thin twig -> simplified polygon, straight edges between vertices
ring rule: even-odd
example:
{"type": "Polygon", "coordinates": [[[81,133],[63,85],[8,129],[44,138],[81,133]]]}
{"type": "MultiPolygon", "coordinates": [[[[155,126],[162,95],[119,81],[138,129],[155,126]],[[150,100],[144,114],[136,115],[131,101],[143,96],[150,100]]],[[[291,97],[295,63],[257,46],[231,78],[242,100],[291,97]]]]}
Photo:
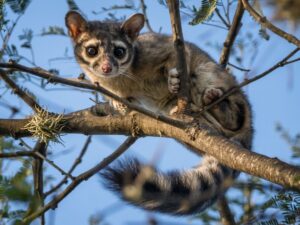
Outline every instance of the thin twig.
{"type": "Polygon", "coordinates": [[[34,99],[34,98],[29,95],[29,94],[24,91],[14,83],[14,81],[10,79],[7,75],[5,71],[0,69],[0,76],[7,84],[12,90],[15,94],[19,96],[27,105],[31,107],[33,111],[38,112],[38,110],[41,110],[42,108],[34,99]]]}
{"type": "Polygon", "coordinates": [[[244,8],[241,2],[239,1],[237,6],[235,14],[233,20],[232,24],[230,27],[228,34],[224,43],[224,47],[223,47],[220,59],[220,62],[219,62],[222,67],[225,68],[228,62],[230,53],[232,47],[239,30],[241,26],[241,22],[244,12],[244,8]]]}
{"type": "MultiPolygon", "coordinates": [[[[250,79],[248,79],[239,84],[239,85],[232,88],[225,93],[219,98],[215,101],[208,105],[204,107],[200,110],[200,113],[202,113],[210,109],[214,106],[218,104],[226,98],[234,93],[238,90],[247,85],[248,85],[253,82],[264,77],[272,72],[278,68],[289,64],[295,62],[295,60],[288,61],[289,57],[290,58],[300,50],[299,48],[297,48],[290,53],[283,59],[270,68],[264,72],[250,79]]],[[[300,58],[298,58],[297,61],[300,61],[300,58]]]]}
{"type": "MultiPolygon", "coordinates": [[[[82,158],[87,150],[89,145],[91,142],[91,136],[88,136],[87,140],[86,140],[82,149],[80,152],[79,156],[76,158],[73,164],[68,172],[68,174],[72,174],[72,173],[79,164],[81,163],[82,159],[82,158]]],[[[46,197],[51,194],[58,190],[62,185],[66,184],[67,180],[68,180],[68,176],[65,176],[57,185],[53,187],[48,191],[44,193],[45,198],[46,197]]]]}
{"type": "Polygon", "coordinates": [[[83,173],[76,177],[68,187],[54,198],[53,200],[48,203],[43,207],[39,209],[38,209],[30,215],[23,219],[23,223],[28,223],[32,221],[36,218],[50,209],[56,207],[59,202],[61,201],[69,194],[82,182],[87,180],[94,175],[107,166],[113,161],[126,151],[138,138],[136,137],[128,137],[113,153],[104,159],[99,163],[95,166],[93,167],[89,170],[83,173]]]}
{"type": "Polygon", "coordinates": [[[138,105],[129,102],[126,98],[122,98],[116,95],[102,87],[98,85],[91,84],[79,82],[60,77],[45,70],[41,68],[32,68],[28,67],[15,63],[0,63],[0,67],[13,69],[29,73],[36,76],[46,79],[51,83],[59,83],[68,85],[81,88],[97,91],[122,103],[129,107],[129,108],[156,119],[163,122],[171,124],[175,126],[182,127],[186,127],[187,123],[182,121],[176,120],[146,109],[138,105]]]}
{"type": "Polygon", "coordinates": [[[147,15],[147,10],[146,12],[147,7],[144,1],[145,0],[140,0],[141,6],[142,11],[145,19],[145,23],[148,30],[148,31],[153,32],[154,32],[151,26],[147,15]]]}
{"type": "Polygon", "coordinates": [[[4,153],[0,153],[0,158],[9,158],[22,157],[26,156],[29,157],[35,157],[35,155],[33,151],[14,151],[16,152],[4,153]]]}
{"type": "Polygon", "coordinates": [[[251,201],[252,197],[252,191],[254,191],[249,188],[251,187],[245,186],[243,190],[243,195],[245,199],[243,206],[243,215],[241,219],[241,220],[243,223],[250,220],[253,216],[253,206],[251,201]]]}
{"type": "Polygon", "coordinates": [[[185,51],[184,40],[181,25],[181,21],[179,7],[179,1],[177,0],[168,0],[169,11],[171,22],[173,37],[174,46],[176,54],[176,68],[179,75],[180,81],[180,89],[179,89],[177,105],[178,109],[178,114],[181,114],[186,111],[190,97],[190,87],[189,89],[190,84],[189,77],[187,73],[187,65],[185,55],[185,51]]]}
{"type": "Polygon", "coordinates": [[[227,64],[232,67],[241,71],[246,72],[250,72],[251,70],[250,69],[246,69],[239,66],[233,64],[229,62],[227,64]]]}
{"type": "Polygon", "coordinates": [[[223,23],[228,29],[230,28],[230,24],[228,23],[231,21],[229,21],[227,22],[221,14],[218,8],[216,8],[215,11],[217,15],[223,23]]]}
{"type": "Polygon", "coordinates": [[[5,37],[3,38],[3,42],[0,52],[0,57],[1,59],[7,46],[10,38],[12,34],[12,33],[16,26],[19,20],[23,14],[20,14],[14,22],[10,28],[6,33],[5,37]]]}
{"type": "Polygon", "coordinates": [[[5,102],[0,102],[0,106],[1,104],[2,106],[7,108],[10,109],[11,113],[11,116],[10,114],[9,118],[13,118],[16,114],[20,112],[20,109],[16,107],[5,102]]]}
{"type": "Polygon", "coordinates": [[[284,31],[277,27],[267,20],[267,18],[262,16],[257,12],[253,8],[249,3],[248,0],[239,0],[243,2],[244,7],[254,19],[264,27],[268,28],[270,30],[274,33],[291,43],[292,43],[298,47],[299,49],[300,47],[300,40],[295,37],[295,36],[288,33],[284,31]]]}
{"type": "Polygon", "coordinates": [[[206,22],[202,22],[202,25],[205,25],[214,27],[224,30],[228,31],[228,28],[215,24],[206,22]]]}
{"type": "Polygon", "coordinates": [[[63,175],[67,176],[71,179],[74,180],[75,178],[71,175],[66,172],[51,160],[50,160],[43,155],[39,152],[34,152],[35,155],[41,159],[45,160],[45,161],[56,169],[63,175]]]}
{"type": "Polygon", "coordinates": [[[297,58],[292,60],[287,61],[285,65],[293,63],[297,61],[300,61],[300,57],[297,58]]]}
{"type": "Polygon", "coordinates": [[[271,183],[256,183],[250,182],[238,181],[231,187],[233,187],[239,190],[244,189],[246,187],[248,187],[253,190],[255,189],[255,190],[272,191],[277,192],[282,191],[283,188],[278,185],[271,183]]]}
{"type": "Polygon", "coordinates": [[[221,223],[224,225],[236,225],[234,218],[231,212],[226,198],[224,197],[226,196],[223,196],[218,199],[218,210],[220,214],[221,219],[221,223]]]}

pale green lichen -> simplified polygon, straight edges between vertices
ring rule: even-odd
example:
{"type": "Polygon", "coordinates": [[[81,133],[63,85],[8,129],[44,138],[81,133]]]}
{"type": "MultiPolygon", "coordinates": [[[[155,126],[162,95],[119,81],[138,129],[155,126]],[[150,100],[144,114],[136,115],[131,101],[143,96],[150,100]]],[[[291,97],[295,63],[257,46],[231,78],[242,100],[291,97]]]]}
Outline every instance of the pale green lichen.
{"type": "Polygon", "coordinates": [[[37,113],[31,117],[31,118],[27,124],[22,129],[26,130],[32,134],[32,136],[37,138],[41,141],[46,143],[49,141],[60,143],[62,143],[62,141],[60,137],[61,136],[61,132],[66,123],[65,119],[63,118],[63,114],[52,114],[45,110],[41,109],[36,109],[37,113]]]}

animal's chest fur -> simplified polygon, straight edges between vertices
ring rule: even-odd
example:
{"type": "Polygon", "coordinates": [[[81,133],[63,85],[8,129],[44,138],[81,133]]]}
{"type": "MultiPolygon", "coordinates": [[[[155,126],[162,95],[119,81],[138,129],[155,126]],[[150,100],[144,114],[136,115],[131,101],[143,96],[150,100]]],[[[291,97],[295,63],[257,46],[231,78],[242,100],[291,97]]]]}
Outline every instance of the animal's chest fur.
{"type": "Polygon", "coordinates": [[[176,96],[170,93],[168,89],[167,78],[164,76],[156,76],[155,79],[146,79],[144,80],[140,90],[139,96],[135,97],[140,100],[144,106],[153,111],[159,111],[162,113],[168,113],[169,108],[171,107],[172,101],[176,96]]]}
{"type": "Polygon", "coordinates": [[[120,76],[112,78],[105,79],[101,78],[97,78],[97,80],[101,86],[107,89],[113,93],[123,98],[132,99],[136,100],[135,102],[141,104],[148,109],[152,111],[164,113],[170,108],[169,104],[176,97],[170,93],[168,89],[167,77],[162,74],[156,73],[158,74],[153,74],[147,79],[138,79],[134,80],[125,76],[120,76]]]}

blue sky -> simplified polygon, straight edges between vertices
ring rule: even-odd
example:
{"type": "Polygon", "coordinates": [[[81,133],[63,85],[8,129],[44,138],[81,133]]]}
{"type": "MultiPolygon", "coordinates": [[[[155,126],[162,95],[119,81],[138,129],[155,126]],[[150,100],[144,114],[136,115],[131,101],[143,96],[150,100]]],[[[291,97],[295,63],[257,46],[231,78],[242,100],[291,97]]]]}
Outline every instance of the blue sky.
{"type": "MultiPolygon", "coordinates": [[[[275,130],[275,124],[280,123],[292,134],[299,132],[300,98],[300,78],[297,72],[300,68],[300,64],[296,63],[285,68],[279,69],[268,76],[244,88],[253,107],[255,134],[253,150],[271,157],[277,157],[283,160],[289,160],[290,153],[288,146],[275,130]]],[[[58,36],[50,36],[42,37],[38,36],[42,29],[52,25],[64,26],[64,16],[68,10],[67,1],[57,0],[34,0],[20,20],[13,34],[10,42],[20,46],[18,36],[25,28],[31,28],[37,36],[35,36],[32,43],[35,53],[36,65],[47,69],[54,68],[59,69],[61,75],[69,77],[77,77],[81,71],[75,60],[63,60],[51,61],[50,59],[64,56],[66,49],[68,50],[68,55],[73,56],[70,38],[58,36]]],[[[108,215],[106,220],[112,224],[128,224],[145,221],[149,214],[143,211],[119,202],[115,195],[104,189],[100,183],[100,178],[96,176],[82,184],[65,199],[60,203],[54,213],[47,214],[52,214],[56,225],[73,224],[88,224],[88,219],[90,215],[105,209],[112,204],[114,209],[117,203],[121,208],[108,215]]],[[[160,156],[158,164],[163,170],[188,168],[198,163],[199,158],[182,147],[171,139],[146,137],[139,140],[126,154],[127,156],[134,155],[149,163],[156,155],[160,156]]],[[[45,91],[29,83],[23,85],[37,95],[40,103],[51,111],[58,112],[68,112],[92,106],[93,102],[89,99],[92,95],[86,92],[79,92],[64,86],[50,85],[46,87],[53,90],[45,91]]],[[[244,66],[250,69],[249,77],[264,71],[287,55],[296,47],[269,32],[270,36],[269,42],[262,39],[252,65],[247,59],[244,66]]],[[[188,20],[184,20],[183,24],[184,39],[195,43],[210,54],[217,61],[221,52],[207,43],[222,45],[227,32],[207,25],[188,26],[188,20]]],[[[77,174],[86,170],[94,165],[111,152],[126,138],[122,136],[113,136],[95,135],[87,153],[82,162],[75,172],[77,174]]],[[[76,134],[63,136],[64,146],[57,144],[50,145],[54,156],[67,148],[71,151],[67,154],[54,157],[55,162],[67,171],[80,150],[86,137],[76,134]]],[[[153,0],[146,0],[150,22],[155,31],[160,30],[164,33],[171,33],[168,10],[153,0]]],[[[117,0],[105,1],[89,0],[91,1],[77,0],[77,4],[89,19],[103,19],[105,14],[94,15],[91,11],[100,11],[102,7],[108,6],[122,2],[117,0]]],[[[245,12],[243,34],[240,38],[244,38],[247,31],[257,35],[259,28],[245,12]]],[[[186,218],[177,218],[153,214],[163,221],[186,223],[186,218]]],[[[17,106],[23,104],[17,97],[6,95],[10,102],[14,102],[17,106]]],[[[276,24],[299,37],[299,31],[291,31],[287,25],[283,23],[276,24]]],[[[47,173],[59,178],[60,174],[52,168],[48,166],[47,173]]],[[[6,118],[9,113],[6,109],[0,107],[0,118],[6,118]]],[[[24,106],[20,118],[31,113],[30,109],[24,106]]],[[[133,11],[125,10],[120,12],[116,15],[131,15],[133,11]]],[[[243,78],[243,73],[233,70],[240,82],[243,78]]],[[[244,57],[248,58],[251,53],[251,46],[244,53],[244,57]]],[[[24,48],[21,53],[30,57],[30,52],[24,48]]],[[[198,1],[186,1],[199,5],[198,1]]],[[[191,221],[191,225],[197,222],[191,221]]]]}

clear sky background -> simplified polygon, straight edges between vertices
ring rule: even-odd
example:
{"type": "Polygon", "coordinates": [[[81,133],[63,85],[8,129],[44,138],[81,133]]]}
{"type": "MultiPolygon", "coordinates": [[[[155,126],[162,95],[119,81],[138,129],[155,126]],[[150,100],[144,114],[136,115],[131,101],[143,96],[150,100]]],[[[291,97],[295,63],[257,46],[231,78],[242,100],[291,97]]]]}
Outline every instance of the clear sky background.
{"type": "MultiPolygon", "coordinates": [[[[283,160],[290,160],[290,152],[286,143],[275,130],[276,123],[282,124],[292,135],[299,132],[300,98],[300,79],[299,74],[300,64],[299,62],[277,70],[270,75],[244,88],[253,107],[255,134],[253,150],[271,157],[277,157],[283,160]]],[[[84,182],[59,204],[54,213],[50,211],[46,216],[57,225],[88,224],[88,218],[93,214],[107,210],[105,220],[112,224],[141,224],[150,215],[154,215],[163,221],[167,221],[173,224],[185,224],[187,219],[166,216],[159,214],[150,214],[121,202],[101,185],[100,176],[95,176],[88,181],[84,182]]],[[[60,0],[33,0],[26,12],[21,18],[9,42],[19,47],[21,43],[17,37],[24,29],[29,28],[33,30],[35,35],[32,43],[34,51],[36,65],[48,69],[54,68],[59,70],[61,75],[67,77],[76,77],[82,72],[74,60],[51,60],[58,57],[63,57],[67,51],[67,56],[73,56],[71,41],[68,37],[56,36],[39,36],[43,28],[55,25],[64,27],[64,17],[68,9],[66,1],[60,0]]],[[[163,170],[188,168],[198,163],[199,158],[185,149],[174,141],[169,139],[148,137],[141,139],[127,151],[126,156],[134,155],[147,162],[151,162],[155,156],[159,156],[158,166],[163,170]]],[[[38,97],[40,104],[57,113],[68,112],[85,108],[94,105],[89,98],[94,97],[89,93],[84,91],[80,92],[61,85],[48,85],[46,91],[28,82],[23,84],[26,87],[38,97]]],[[[270,36],[270,41],[261,40],[256,54],[252,63],[246,60],[244,66],[252,70],[247,76],[253,76],[264,71],[291,52],[296,47],[269,32],[270,36]]],[[[182,24],[185,40],[193,42],[210,54],[215,60],[219,60],[220,50],[211,46],[217,44],[221,46],[228,32],[217,28],[205,25],[193,26],[188,25],[188,20],[184,20],[182,24]]],[[[122,136],[113,136],[95,135],[82,163],[75,172],[75,175],[90,168],[114,150],[126,138],[122,136]]],[[[54,161],[67,171],[82,147],[86,137],[76,134],[63,136],[64,145],[56,144],[51,145],[54,161]],[[61,154],[64,150],[68,150],[68,154],[61,154]]],[[[168,11],[165,7],[158,4],[156,0],[146,0],[150,22],[154,30],[166,33],[171,33],[168,11]]],[[[77,0],[76,3],[89,19],[104,19],[106,13],[95,15],[92,11],[100,12],[102,7],[107,7],[124,1],[113,0],[77,0]]],[[[259,28],[245,12],[243,32],[237,39],[245,38],[248,31],[257,36],[259,28]]],[[[291,30],[285,23],[277,23],[277,25],[299,37],[299,30],[291,30]]],[[[18,106],[23,104],[22,100],[10,95],[8,100],[18,106]]],[[[47,173],[59,179],[60,174],[51,167],[47,167],[47,173]]],[[[7,118],[10,112],[0,106],[0,118],[7,118]]],[[[119,15],[129,15],[133,13],[130,9],[112,13],[119,15]]],[[[31,114],[31,110],[23,105],[23,110],[19,117],[31,114]]],[[[243,54],[248,58],[253,54],[250,45],[243,54]]],[[[242,81],[245,75],[240,72],[234,70],[238,80],[242,81]]],[[[30,52],[24,48],[21,53],[31,58],[30,52]]],[[[189,3],[198,5],[200,1],[185,1],[189,3]]],[[[272,12],[269,8],[265,13],[269,17],[272,12]]],[[[199,224],[199,221],[188,220],[192,224],[199,224]]],[[[13,14],[8,10],[9,14],[13,19],[13,14]]],[[[139,1],[135,1],[137,6],[139,1]]],[[[25,139],[30,143],[30,139],[25,139]]]]}

